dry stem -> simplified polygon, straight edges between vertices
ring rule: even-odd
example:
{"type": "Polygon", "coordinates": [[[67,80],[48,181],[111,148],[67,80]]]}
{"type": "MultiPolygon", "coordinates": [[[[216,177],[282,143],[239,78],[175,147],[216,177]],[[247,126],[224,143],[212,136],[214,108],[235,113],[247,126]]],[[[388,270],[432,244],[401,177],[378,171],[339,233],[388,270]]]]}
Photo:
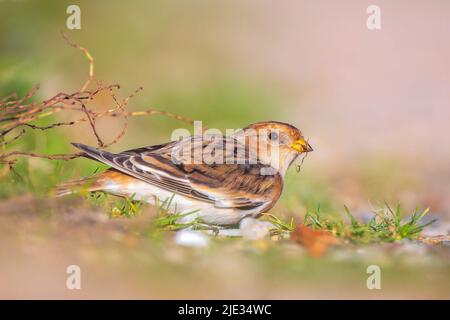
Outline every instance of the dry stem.
{"type": "Polygon", "coordinates": [[[141,111],[127,111],[126,109],[130,100],[144,88],[140,87],[120,101],[116,93],[120,88],[119,84],[103,85],[97,83],[95,89],[87,90],[94,79],[94,58],[86,48],[78,45],[70,39],[66,33],[62,32],[62,36],[69,45],[82,51],[89,62],[89,70],[87,79],[79,91],[70,94],[61,92],[46,100],[39,102],[29,102],[36,94],[39,89],[38,85],[34,86],[27,94],[20,98],[15,92],[0,100],[0,146],[2,150],[0,154],[0,164],[7,164],[10,170],[14,172],[13,166],[18,156],[42,158],[52,160],[68,160],[80,157],[83,153],[59,154],[43,154],[17,150],[6,152],[6,147],[23,138],[27,128],[33,130],[47,130],[58,127],[73,126],[82,122],[89,122],[91,130],[96,139],[99,148],[105,148],[116,143],[125,135],[128,128],[128,117],[140,116],[163,115],[193,125],[193,120],[182,116],[155,109],[149,109],[141,111]],[[123,127],[113,140],[107,143],[104,142],[96,126],[97,119],[103,117],[122,117],[124,121],[123,127]],[[80,112],[84,115],[71,121],[54,122],[44,126],[33,124],[34,121],[51,116],[59,112],[68,110],[80,112]],[[99,93],[105,93],[110,96],[115,106],[103,112],[94,110],[90,105],[99,93]],[[23,128],[12,137],[7,137],[21,127],[23,128]]]}

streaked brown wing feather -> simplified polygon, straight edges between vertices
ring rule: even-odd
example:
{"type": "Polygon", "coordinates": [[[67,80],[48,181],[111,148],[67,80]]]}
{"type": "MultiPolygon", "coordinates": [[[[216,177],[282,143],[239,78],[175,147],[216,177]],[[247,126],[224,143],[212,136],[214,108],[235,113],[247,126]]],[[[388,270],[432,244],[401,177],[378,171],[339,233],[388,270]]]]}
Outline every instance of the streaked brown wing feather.
{"type": "Polygon", "coordinates": [[[206,141],[198,137],[190,137],[178,142],[171,142],[166,144],[129,150],[119,154],[115,154],[80,144],[73,144],[78,148],[84,151],[88,156],[105,163],[120,171],[163,189],[205,202],[213,203],[219,207],[233,207],[248,210],[259,207],[266,210],[272,207],[281,194],[282,180],[279,174],[271,175],[262,175],[261,170],[265,166],[252,157],[246,152],[237,151],[237,147],[225,148],[227,143],[240,144],[231,137],[216,136],[217,141],[206,141]],[[235,163],[231,164],[224,164],[214,163],[208,164],[202,163],[198,164],[193,163],[196,150],[204,155],[205,151],[213,143],[217,143],[216,151],[223,147],[222,153],[234,157],[235,163]],[[181,157],[174,161],[174,152],[182,150],[189,150],[190,147],[191,153],[186,157],[181,157]],[[247,163],[237,164],[236,157],[243,157],[247,163]]]}

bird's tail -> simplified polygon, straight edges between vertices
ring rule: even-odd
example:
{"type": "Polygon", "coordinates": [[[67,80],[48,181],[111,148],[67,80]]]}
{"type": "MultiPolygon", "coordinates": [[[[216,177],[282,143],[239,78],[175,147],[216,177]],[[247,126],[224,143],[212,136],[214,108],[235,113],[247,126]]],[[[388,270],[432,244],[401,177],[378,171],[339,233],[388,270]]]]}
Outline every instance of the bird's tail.
{"type": "Polygon", "coordinates": [[[99,186],[97,182],[97,176],[94,176],[65,182],[58,185],[55,190],[55,194],[57,197],[69,195],[74,193],[83,191],[88,192],[99,190],[99,186]]]}

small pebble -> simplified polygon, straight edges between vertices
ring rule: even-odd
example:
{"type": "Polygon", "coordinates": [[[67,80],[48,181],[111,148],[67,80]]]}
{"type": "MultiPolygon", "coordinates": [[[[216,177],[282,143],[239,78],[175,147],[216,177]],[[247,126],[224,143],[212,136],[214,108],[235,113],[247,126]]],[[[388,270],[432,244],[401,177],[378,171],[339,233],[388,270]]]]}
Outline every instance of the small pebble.
{"type": "Polygon", "coordinates": [[[243,219],[240,223],[240,229],[242,237],[246,239],[252,240],[256,240],[264,238],[270,236],[270,230],[271,224],[266,222],[256,220],[256,219],[248,217],[243,219]]]}
{"type": "Polygon", "coordinates": [[[209,242],[209,238],[204,234],[202,232],[190,230],[182,230],[177,232],[174,239],[176,244],[182,246],[196,248],[204,248],[208,246],[209,242]]]}

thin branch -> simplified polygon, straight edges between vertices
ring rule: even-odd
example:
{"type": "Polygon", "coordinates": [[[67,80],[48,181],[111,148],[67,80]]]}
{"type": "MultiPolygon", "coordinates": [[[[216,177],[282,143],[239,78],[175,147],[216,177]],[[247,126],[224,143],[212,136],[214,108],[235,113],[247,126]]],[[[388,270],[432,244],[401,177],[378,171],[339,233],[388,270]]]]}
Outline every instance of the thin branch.
{"type": "Polygon", "coordinates": [[[93,132],[98,142],[99,147],[103,147],[104,145],[104,144],[99,135],[96,129],[95,123],[93,118],[92,118],[90,114],[87,110],[85,105],[83,103],[82,105],[83,111],[84,111],[88,119],[93,132]]]}
{"type": "MultiPolygon", "coordinates": [[[[105,148],[118,142],[126,133],[128,129],[129,117],[140,116],[163,115],[192,125],[194,120],[165,111],[154,109],[149,109],[141,111],[127,111],[126,109],[130,100],[144,88],[140,87],[120,101],[115,91],[120,91],[120,85],[116,84],[104,85],[99,82],[93,90],[87,90],[94,77],[94,59],[87,49],[73,42],[63,31],[63,37],[69,45],[82,51],[89,62],[88,78],[80,90],[72,93],[61,92],[48,99],[38,102],[27,102],[35,96],[39,86],[35,86],[21,98],[14,93],[0,100],[0,147],[4,150],[0,155],[0,164],[4,164],[9,171],[14,173],[13,167],[18,157],[29,157],[42,158],[50,160],[68,160],[80,157],[84,153],[56,154],[43,154],[18,150],[5,152],[6,147],[23,137],[25,129],[21,130],[17,135],[7,140],[6,137],[19,127],[26,127],[32,130],[46,130],[66,126],[73,126],[82,122],[89,122],[91,130],[97,141],[99,148],[105,148]],[[123,117],[124,122],[121,130],[109,143],[105,143],[101,138],[96,125],[96,120],[103,117],[108,118],[123,117]],[[81,112],[84,116],[74,120],[54,122],[46,125],[39,125],[32,122],[54,115],[62,111],[70,111],[81,112]],[[99,93],[107,93],[111,98],[114,106],[104,111],[95,111],[91,106],[99,93]]],[[[2,177],[5,169],[1,169],[0,175],[2,177]]]]}
{"type": "Polygon", "coordinates": [[[19,139],[24,133],[25,135],[26,130],[24,129],[22,129],[16,136],[11,139],[7,141],[4,141],[3,143],[5,146],[11,144],[15,141],[19,139]]]}
{"type": "Polygon", "coordinates": [[[63,37],[69,45],[73,47],[82,51],[85,55],[89,62],[89,69],[88,78],[80,90],[81,91],[85,91],[93,79],[94,77],[94,58],[86,48],[79,45],[73,42],[65,32],[61,31],[61,33],[63,37]]]}
{"type": "Polygon", "coordinates": [[[8,153],[0,155],[0,161],[4,161],[5,159],[10,157],[19,155],[24,156],[40,158],[43,158],[51,160],[68,160],[73,159],[79,157],[83,155],[83,153],[61,154],[54,154],[48,155],[29,152],[17,151],[13,151],[8,153]]]}

